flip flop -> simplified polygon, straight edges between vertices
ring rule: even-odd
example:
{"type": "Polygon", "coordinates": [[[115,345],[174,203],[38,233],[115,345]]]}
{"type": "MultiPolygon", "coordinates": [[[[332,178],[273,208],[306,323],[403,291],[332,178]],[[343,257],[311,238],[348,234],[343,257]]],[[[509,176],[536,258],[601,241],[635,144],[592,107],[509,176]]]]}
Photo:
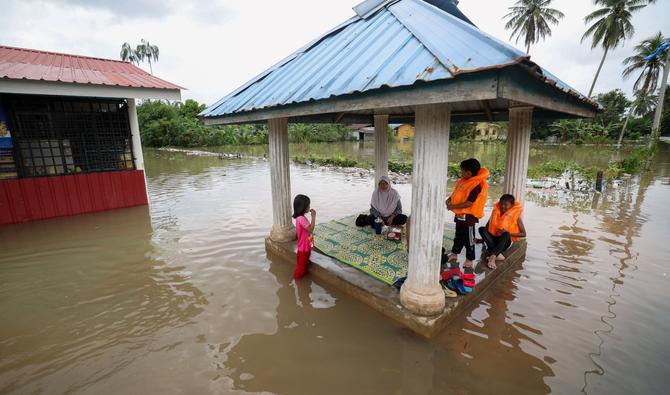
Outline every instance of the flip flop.
{"type": "Polygon", "coordinates": [[[407,277],[401,277],[403,278],[399,278],[392,286],[399,290],[401,288],[405,281],[407,277]]]}
{"type": "Polygon", "coordinates": [[[459,273],[458,275],[464,280],[475,281],[476,275],[473,273],[459,273]]]}
{"type": "Polygon", "coordinates": [[[443,290],[447,298],[455,298],[458,296],[457,292],[454,291],[450,289],[443,285],[443,290]]]}
{"type": "Polygon", "coordinates": [[[472,289],[475,288],[475,284],[476,285],[474,280],[471,280],[463,279],[463,284],[464,286],[472,289]]]}
{"type": "Polygon", "coordinates": [[[453,268],[455,269],[450,269],[443,272],[442,271],[441,278],[442,280],[447,281],[452,277],[452,275],[462,276],[460,269],[461,268],[453,268]]]}
{"type": "Polygon", "coordinates": [[[455,275],[447,281],[447,287],[453,291],[457,292],[460,295],[465,295],[469,292],[464,288],[466,288],[463,283],[463,280],[459,277],[455,275]]]}

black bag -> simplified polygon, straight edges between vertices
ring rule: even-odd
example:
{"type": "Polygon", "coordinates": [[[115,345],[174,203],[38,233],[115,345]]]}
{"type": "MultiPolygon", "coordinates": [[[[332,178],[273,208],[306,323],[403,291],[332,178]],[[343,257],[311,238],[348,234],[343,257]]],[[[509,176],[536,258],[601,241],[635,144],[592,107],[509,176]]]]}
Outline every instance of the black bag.
{"type": "Polygon", "coordinates": [[[355,222],[356,226],[361,227],[363,227],[367,225],[367,215],[365,214],[360,214],[357,218],[355,222]]]}

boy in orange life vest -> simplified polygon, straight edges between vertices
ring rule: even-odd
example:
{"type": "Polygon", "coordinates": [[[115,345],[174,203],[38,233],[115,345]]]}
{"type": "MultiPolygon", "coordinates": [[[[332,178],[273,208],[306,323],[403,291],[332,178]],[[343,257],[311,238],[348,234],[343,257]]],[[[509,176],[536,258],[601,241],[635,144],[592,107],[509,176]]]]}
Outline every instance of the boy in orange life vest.
{"type": "Polygon", "coordinates": [[[471,270],[475,256],[475,226],[484,215],[484,208],[488,193],[488,185],[486,180],[489,176],[489,172],[486,168],[482,168],[478,160],[471,158],[460,163],[461,177],[457,182],[453,192],[446,202],[447,208],[455,214],[456,229],[453,247],[447,259],[452,267],[456,262],[457,257],[465,246],[466,252],[466,260],[463,267],[471,270]]]}
{"type": "Polygon", "coordinates": [[[496,261],[504,260],[506,258],[501,254],[521,237],[526,237],[526,231],[522,219],[523,209],[520,203],[515,201],[515,197],[509,194],[504,194],[496,204],[486,227],[480,227],[479,232],[486,246],[489,253],[488,262],[488,267],[493,270],[497,268],[496,261]]]}

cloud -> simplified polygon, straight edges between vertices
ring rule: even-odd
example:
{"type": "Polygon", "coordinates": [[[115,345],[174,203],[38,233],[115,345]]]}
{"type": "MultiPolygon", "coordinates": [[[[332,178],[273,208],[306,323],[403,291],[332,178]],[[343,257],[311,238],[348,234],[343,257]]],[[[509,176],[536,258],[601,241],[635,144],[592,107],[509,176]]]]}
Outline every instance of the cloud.
{"type": "MultiPolygon", "coordinates": [[[[207,1],[183,0],[112,0],[2,0],[3,26],[0,30],[1,44],[117,59],[122,42],[138,43],[142,37],[160,47],[160,61],[154,65],[154,73],[160,77],[188,88],[182,96],[207,103],[212,103],[305,44],[352,16],[352,9],[360,0],[317,1],[313,0],[229,0],[207,1]]],[[[585,27],[582,18],[594,8],[590,1],[554,0],[553,6],[567,14],[551,37],[531,49],[532,59],[580,91],[587,92],[602,55],[602,49],[591,50],[589,45],[579,43],[585,27]]],[[[637,32],[634,38],[608,55],[596,92],[619,88],[630,94],[634,80],[621,81],[622,60],[629,55],[636,43],[660,30],[670,36],[670,19],[663,17],[670,14],[670,1],[660,1],[636,14],[634,20],[637,32]]],[[[458,7],[482,29],[507,42],[510,34],[504,28],[502,17],[515,0],[462,0],[458,7]]]]}
{"type": "MultiPolygon", "coordinates": [[[[52,0],[47,2],[53,3],[66,8],[83,8],[89,10],[102,10],[110,13],[116,16],[127,18],[159,18],[170,14],[175,5],[176,0],[116,0],[112,1],[106,0],[52,0]]],[[[38,1],[29,1],[33,3],[38,3],[38,1]]]]}
{"type": "Polygon", "coordinates": [[[216,23],[226,19],[233,10],[221,2],[215,0],[195,2],[190,2],[174,0],[58,0],[29,0],[26,2],[37,8],[41,4],[50,4],[67,9],[81,9],[94,12],[98,11],[109,14],[116,18],[135,20],[136,19],[163,19],[171,15],[187,15],[201,22],[216,23]]]}

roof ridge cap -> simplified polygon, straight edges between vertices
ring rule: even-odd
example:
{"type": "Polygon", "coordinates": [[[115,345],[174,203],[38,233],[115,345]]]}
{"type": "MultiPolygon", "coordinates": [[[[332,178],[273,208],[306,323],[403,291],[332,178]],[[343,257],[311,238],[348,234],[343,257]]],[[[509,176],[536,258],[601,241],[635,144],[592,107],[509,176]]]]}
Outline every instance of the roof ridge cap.
{"type": "Polygon", "coordinates": [[[30,48],[26,48],[3,45],[0,44],[0,49],[6,49],[43,54],[53,55],[68,56],[72,57],[89,59],[98,60],[109,62],[128,63],[132,64],[132,63],[121,60],[106,58],[97,57],[84,55],[80,55],[68,53],[51,51],[42,50],[30,48]]]}

